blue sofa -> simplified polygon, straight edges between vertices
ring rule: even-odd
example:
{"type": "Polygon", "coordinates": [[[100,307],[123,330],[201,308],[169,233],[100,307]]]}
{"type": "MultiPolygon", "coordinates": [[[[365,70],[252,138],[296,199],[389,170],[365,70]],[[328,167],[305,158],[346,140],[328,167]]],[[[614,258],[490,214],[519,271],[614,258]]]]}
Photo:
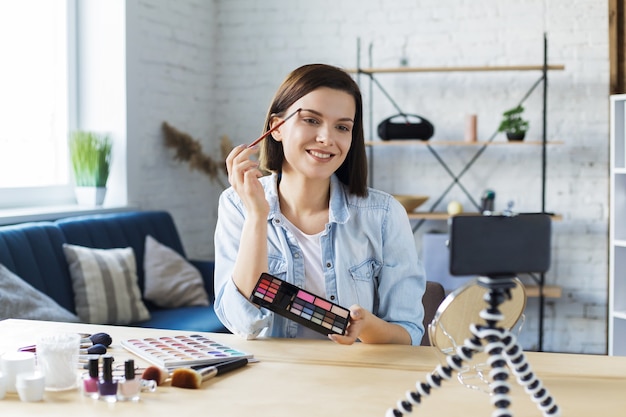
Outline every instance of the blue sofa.
{"type": "MultiPolygon", "coordinates": [[[[62,247],[64,243],[102,249],[133,247],[137,265],[138,282],[143,295],[144,281],[143,260],[145,237],[149,234],[158,241],[174,250],[186,258],[185,252],[173,219],[169,213],[164,211],[135,211],[129,212],[69,217],[53,221],[32,222],[0,227],[0,263],[38,290],[48,295],[60,305],[71,312],[75,312],[74,294],[69,269],[62,247]]],[[[135,326],[190,331],[228,332],[216,315],[212,306],[214,296],[213,281],[214,263],[209,261],[187,260],[201,271],[210,306],[197,306],[168,309],[158,308],[144,299],[152,317],[147,321],[131,324],[135,326]]]]}

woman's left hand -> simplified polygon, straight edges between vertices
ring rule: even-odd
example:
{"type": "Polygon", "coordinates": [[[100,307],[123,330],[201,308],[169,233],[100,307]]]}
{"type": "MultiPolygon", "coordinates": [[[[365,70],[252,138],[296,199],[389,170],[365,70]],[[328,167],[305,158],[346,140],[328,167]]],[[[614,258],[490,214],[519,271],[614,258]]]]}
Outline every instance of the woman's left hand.
{"type": "Polygon", "coordinates": [[[360,306],[355,304],[350,307],[350,321],[346,331],[345,335],[329,334],[329,338],[335,342],[341,344],[351,345],[359,339],[359,336],[366,326],[368,321],[368,317],[373,315],[370,312],[360,306]]]}
{"type": "Polygon", "coordinates": [[[350,345],[357,341],[365,343],[411,344],[411,337],[406,329],[398,324],[386,322],[361,306],[355,304],[350,307],[350,321],[345,335],[329,334],[328,337],[336,343],[350,345]]]}

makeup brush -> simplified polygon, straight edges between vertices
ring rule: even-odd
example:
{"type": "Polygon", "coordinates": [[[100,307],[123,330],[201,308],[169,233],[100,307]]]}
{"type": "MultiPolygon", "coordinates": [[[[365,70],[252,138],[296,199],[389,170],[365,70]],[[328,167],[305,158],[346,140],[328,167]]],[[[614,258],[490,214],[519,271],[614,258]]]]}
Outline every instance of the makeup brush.
{"type": "Polygon", "coordinates": [[[175,387],[190,389],[198,389],[204,381],[214,377],[245,366],[248,362],[248,358],[242,358],[226,362],[213,366],[206,367],[198,370],[187,368],[179,368],[174,370],[171,375],[171,385],[175,387]]]}
{"type": "MultiPolygon", "coordinates": [[[[88,348],[79,348],[79,355],[91,355],[93,354],[98,355],[106,353],[107,349],[106,345],[100,344],[95,344],[88,348]]],[[[31,345],[29,346],[25,346],[18,349],[18,351],[25,352],[36,352],[36,345],[31,345]]]]}
{"type": "Polygon", "coordinates": [[[112,339],[110,335],[106,333],[96,333],[84,338],[82,338],[80,342],[82,344],[80,345],[92,343],[94,345],[100,344],[109,347],[112,343],[112,339]]]}
{"type": "Polygon", "coordinates": [[[79,354],[103,354],[107,352],[107,348],[105,345],[101,344],[94,344],[94,345],[88,348],[79,350],[79,354]]]}
{"type": "Polygon", "coordinates": [[[154,365],[149,365],[143,372],[140,379],[147,380],[152,380],[156,382],[158,387],[166,382],[170,375],[167,370],[154,365]]]}
{"type": "Polygon", "coordinates": [[[281,126],[288,120],[302,110],[302,108],[299,108],[293,112],[272,128],[270,129],[258,138],[251,143],[248,147],[249,148],[254,146],[281,126]]]}

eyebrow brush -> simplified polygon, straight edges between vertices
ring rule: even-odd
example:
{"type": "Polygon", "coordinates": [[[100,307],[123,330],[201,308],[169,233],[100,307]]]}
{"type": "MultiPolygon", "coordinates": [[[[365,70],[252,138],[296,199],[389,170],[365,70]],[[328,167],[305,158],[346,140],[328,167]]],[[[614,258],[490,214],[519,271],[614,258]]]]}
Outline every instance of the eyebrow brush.
{"type": "Polygon", "coordinates": [[[302,110],[302,108],[299,108],[290,114],[275,126],[263,134],[258,138],[248,145],[248,148],[255,146],[257,144],[266,137],[281,126],[288,120],[302,110]]]}

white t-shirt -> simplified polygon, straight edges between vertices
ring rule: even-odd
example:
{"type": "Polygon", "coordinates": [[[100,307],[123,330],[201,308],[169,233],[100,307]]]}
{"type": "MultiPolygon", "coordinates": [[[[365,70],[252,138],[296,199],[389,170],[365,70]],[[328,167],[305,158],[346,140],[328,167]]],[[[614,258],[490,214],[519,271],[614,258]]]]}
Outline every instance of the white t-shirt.
{"type": "MultiPolygon", "coordinates": [[[[320,239],[322,232],[312,235],[307,235],[285,218],[285,225],[293,234],[303,252],[305,272],[305,290],[321,297],[326,298],[325,281],[323,269],[320,239]]],[[[325,339],[328,337],[299,324],[297,338],[319,339],[325,339]]]]}

